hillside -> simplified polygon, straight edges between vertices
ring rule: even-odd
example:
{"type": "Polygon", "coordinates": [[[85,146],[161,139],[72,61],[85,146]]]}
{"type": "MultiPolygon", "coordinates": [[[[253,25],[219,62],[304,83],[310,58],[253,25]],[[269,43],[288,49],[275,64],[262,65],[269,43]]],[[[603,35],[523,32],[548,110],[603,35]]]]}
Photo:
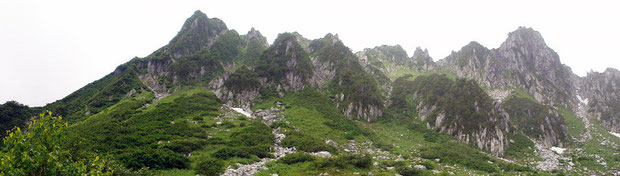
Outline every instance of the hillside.
{"type": "MultiPolygon", "coordinates": [[[[243,34],[228,28],[222,20],[210,17],[197,10],[183,25],[178,33],[169,43],[143,58],[134,58],[119,66],[108,75],[77,90],[64,98],[40,108],[31,108],[12,101],[0,106],[0,120],[3,132],[16,127],[24,128],[42,112],[50,111],[67,122],[66,141],[61,146],[75,162],[101,157],[109,161],[104,167],[118,175],[405,175],[607,175],[620,174],[620,135],[620,118],[617,111],[620,99],[620,71],[611,68],[602,73],[591,72],[585,78],[574,75],[568,66],[562,64],[558,54],[546,45],[540,33],[530,28],[521,27],[510,33],[499,48],[490,49],[474,41],[435,63],[427,50],[417,47],[411,57],[400,45],[384,45],[353,52],[337,35],[329,34],[317,39],[308,39],[296,32],[279,34],[272,44],[255,28],[243,34]]],[[[3,146],[2,155],[9,153],[14,146],[3,146]]]]}

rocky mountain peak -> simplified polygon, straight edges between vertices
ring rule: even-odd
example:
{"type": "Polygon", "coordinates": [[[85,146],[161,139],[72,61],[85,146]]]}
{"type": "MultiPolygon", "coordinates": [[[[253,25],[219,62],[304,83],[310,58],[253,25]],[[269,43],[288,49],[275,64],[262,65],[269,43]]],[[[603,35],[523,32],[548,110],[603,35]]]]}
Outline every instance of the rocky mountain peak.
{"type": "Polygon", "coordinates": [[[246,42],[245,40],[246,48],[251,41],[259,41],[264,47],[268,47],[269,45],[269,44],[264,36],[257,30],[253,27],[252,27],[250,31],[246,34],[246,42]]]}
{"type": "Polygon", "coordinates": [[[206,14],[198,10],[197,9],[191,17],[186,20],[183,26],[177,35],[169,42],[168,46],[174,57],[177,58],[190,55],[203,49],[208,48],[215,42],[218,37],[228,31],[226,24],[222,20],[215,18],[209,19],[206,14]]]}
{"type": "Polygon", "coordinates": [[[415,52],[414,50],[413,58],[424,57],[430,57],[428,53],[428,50],[426,49],[422,50],[420,47],[416,47],[415,52]]]}
{"type": "Polygon", "coordinates": [[[518,29],[508,34],[508,38],[506,40],[501,46],[503,48],[511,48],[523,46],[526,46],[532,49],[537,48],[548,48],[541,34],[533,29],[529,27],[519,27],[518,29]]]}
{"type": "Polygon", "coordinates": [[[380,57],[376,58],[382,61],[390,61],[398,63],[401,63],[409,60],[407,52],[399,45],[381,45],[383,46],[378,46],[370,50],[374,50],[374,51],[379,53],[380,57]]]}
{"type": "Polygon", "coordinates": [[[329,33],[323,38],[326,39],[330,40],[332,44],[336,44],[334,43],[340,42],[340,40],[337,33],[336,35],[335,33],[335,35],[331,33],[329,33]]]}

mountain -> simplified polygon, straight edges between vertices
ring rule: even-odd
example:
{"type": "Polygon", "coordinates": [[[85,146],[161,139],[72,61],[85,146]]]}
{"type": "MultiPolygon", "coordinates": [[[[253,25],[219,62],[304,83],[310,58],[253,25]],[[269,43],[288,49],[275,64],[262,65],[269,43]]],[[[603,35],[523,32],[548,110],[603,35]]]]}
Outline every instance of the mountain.
{"type": "MultiPolygon", "coordinates": [[[[308,39],[296,32],[279,34],[271,45],[258,29],[251,28],[245,35],[228,28],[223,21],[196,11],[183,25],[176,36],[166,45],[143,58],[136,57],[119,66],[109,74],[42,108],[31,108],[15,102],[8,102],[0,106],[2,130],[26,126],[35,114],[48,110],[68,121],[67,142],[63,146],[75,161],[102,156],[110,161],[109,168],[126,174],[201,175],[350,175],[358,173],[373,175],[459,174],[464,175],[505,174],[510,175],[591,174],[608,175],[617,174],[619,164],[618,147],[620,139],[612,135],[620,132],[618,111],[620,71],[611,68],[602,73],[591,72],[585,77],[576,76],[567,65],[561,64],[559,55],[547,46],[541,34],[531,28],[521,27],[509,33],[507,39],[497,48],[490,49],[473,41],[435,63],[428,50],[417,47],[411,57],[400,45],[384,45],[353,52],[335,33],[316,39],[308,39]]],[[[5,153],[12,146],[5,146],[5,153]]]]}
{"type": "Polygon", "coordinates": [[[608,68],[603,73],[593,72],[588,73],[586,77],[581,78],[581,85],[579,90],[580,100],[585,102],[588,106],[588,110],[589,116],[595,117],[600,120],[604,128],[612,132],[620,133],[620,120],[619,116],[620,104],[620,90],[618,86],[620,83],[620,71],[613,68],[608,68]]]}

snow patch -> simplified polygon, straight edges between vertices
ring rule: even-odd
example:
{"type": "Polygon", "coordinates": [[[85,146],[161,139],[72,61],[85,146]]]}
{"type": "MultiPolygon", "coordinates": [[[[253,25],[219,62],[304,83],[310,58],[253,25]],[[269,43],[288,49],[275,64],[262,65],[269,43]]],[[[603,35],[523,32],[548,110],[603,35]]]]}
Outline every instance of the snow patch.
{"type": "Polygon", "coordinates": [[[583,99],[580,95],[577,94],[577,97],[580,102],[586,104],[584,105],[588,105],[588,101],[589,103],[588,98],[583,99]]]}
{"type": "Polygon", "coordinates": [[[620,138],[620,133],[608,132],[611,134],[619,138],[620,138]]]}
{"type": "Polygon", "coordinates": [[[252,114],[246,111],[241,108],[237,108],[231,107],[231,109],[239,113],[244,115],[245,116],[249,118],[253,118],[253,116],[251,115],[252,114]]]}
{"type": "Polygon", "coordinates": [[[567,149],[565,148],[555,147],[551,147],[551,150],[559,154],[561,154],[567,149]]]}

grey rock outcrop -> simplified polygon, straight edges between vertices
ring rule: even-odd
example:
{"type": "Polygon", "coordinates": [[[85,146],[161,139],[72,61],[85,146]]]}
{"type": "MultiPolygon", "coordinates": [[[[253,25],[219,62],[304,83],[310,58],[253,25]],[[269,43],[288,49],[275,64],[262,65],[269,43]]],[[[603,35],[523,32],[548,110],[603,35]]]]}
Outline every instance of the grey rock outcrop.
{"type": "Polygon", "coordinates": [[[560,63],[558,54],[548,47],[539,32],[535,31],[530,28],[520,27],[519,29],[508,34],[508,38],[499,48],[490,50],[476,42],[472,42],[464,47],[458,52],[454,52],[446,58],[438,62],[439,66],[448,70],[460,77],[464,77],[474,79],[487,88],[520,88],[532,95],[541,103],[554,105],[571,106],[576,103],[575,92],[577,88],[574,81],[576,76],[572,72],[570,68],[560,63]]]}
{"type": "Polygon", "coordinates": [[[589,72],[586,77],[582,78],[579,93],[580,97],[583,98],[588,105],[587,107],[588,116],[595,118],[600,121],[602,126],[607,130],[616,133],[620,133],[620,70],[609,68],[602,73],[596,72],[589,72]]]}

